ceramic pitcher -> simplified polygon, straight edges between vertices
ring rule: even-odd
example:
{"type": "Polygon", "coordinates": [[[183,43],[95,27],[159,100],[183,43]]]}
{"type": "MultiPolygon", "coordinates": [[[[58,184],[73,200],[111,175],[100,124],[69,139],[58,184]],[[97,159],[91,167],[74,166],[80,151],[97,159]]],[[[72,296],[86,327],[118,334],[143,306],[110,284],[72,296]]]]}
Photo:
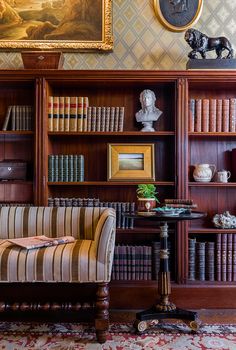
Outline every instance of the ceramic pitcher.
{"type": "Polygon", "coordinates": [[[195,168],[193,172],[193,177],[195,181],[200,182],[210,182],[215,173],[216,169],[215,165],[204,163],[206,164],[194,164],[195,168]]]}

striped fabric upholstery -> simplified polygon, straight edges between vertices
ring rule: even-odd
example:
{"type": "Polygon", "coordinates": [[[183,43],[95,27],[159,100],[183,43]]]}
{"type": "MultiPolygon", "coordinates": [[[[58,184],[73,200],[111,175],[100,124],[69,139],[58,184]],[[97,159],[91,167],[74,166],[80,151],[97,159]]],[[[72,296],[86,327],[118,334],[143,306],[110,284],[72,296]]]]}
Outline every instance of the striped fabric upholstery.
{"type": "Polygon", "coordinates": [[[112,208],[74,207],[61,207],[57,208],[47,207],[2,207],[0,210],[0,282],[77,282],[81,283],[98,282],[109,282],[110,280],[114,248],[115,240],[115,212],[112,208]],[[75,242],[51,247],[29,250],[24,249],[13,245],[5,240],[9,238],[33,236],[36,235],[45,235],[49,237],[59,237],[65,235],[70,235],[76,238],[75,242]]]}

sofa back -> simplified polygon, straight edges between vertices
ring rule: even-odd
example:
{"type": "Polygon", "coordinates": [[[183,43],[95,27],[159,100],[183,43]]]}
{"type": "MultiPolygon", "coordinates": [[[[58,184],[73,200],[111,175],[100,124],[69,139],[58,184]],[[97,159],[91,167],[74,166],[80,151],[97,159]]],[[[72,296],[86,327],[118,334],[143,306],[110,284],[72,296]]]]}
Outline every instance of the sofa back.
{"type": "Polygon", "coordinates": [[[38,235],[45,235],[49,237],[58,237],[66,235],[70,235],[77,239],[84,239],[93,240],[97,223],[101,215],[107,208],[91,207],[2,207],[0,210],[0,239],[24,237],[38,235]]]}

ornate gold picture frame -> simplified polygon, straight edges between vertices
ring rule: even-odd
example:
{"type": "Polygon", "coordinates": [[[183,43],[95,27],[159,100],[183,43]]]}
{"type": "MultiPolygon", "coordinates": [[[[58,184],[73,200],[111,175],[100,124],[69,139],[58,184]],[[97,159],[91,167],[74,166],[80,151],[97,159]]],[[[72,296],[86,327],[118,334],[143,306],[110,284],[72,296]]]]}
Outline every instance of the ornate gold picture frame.
{"type": "Polygon", "coordinates": [[[129,180],[138,181],[143,180],[150,181],[154,181],[155,179],[154,153],[155,149],[154,144],[120,144],[117,143],[113,144],[108,144],[108,181],[125,181],[129,180]]]}
{"type": "Polygon", "coordinates": [[[46,0],[42,1],[32,0],[23,0],[19,2],[12,2],[4,1],[2,5],[6,6],[1,12],[0,36],[0,49],[5,51],[9,49],[20,50],[45,50],[49,49],[53,50],[70,51],[78,50],[83,51],[91,50],[108,51],[113,50],[112,21],[112,0],[46,0]]]}
{"type": "Polygon", "coordinates": [[[154,8],[156,15],[159,20],[165,27],[171,31],[179,32],[184,31],[195,24],[200,17],[203,5],[203,0],[154,0],[154,8]]]}

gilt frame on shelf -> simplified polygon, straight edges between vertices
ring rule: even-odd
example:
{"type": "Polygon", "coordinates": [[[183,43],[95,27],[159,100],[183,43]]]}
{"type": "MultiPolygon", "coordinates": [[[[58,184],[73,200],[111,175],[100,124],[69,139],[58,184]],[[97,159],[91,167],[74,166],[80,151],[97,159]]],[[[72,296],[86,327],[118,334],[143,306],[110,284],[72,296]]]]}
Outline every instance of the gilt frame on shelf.
{"type": "Polygon", "coordinates": [[[30,9],[23,4],[7,3],[7,8],[2,14],[0,29],[0,50],[12,49],[17,50],[58,50],[68,52],[76,50],[83,51],[111,51],[113,47],[112,22],[112,0],[92,0],[86,1],[74,0],[73,2],[65,0],[63,1],[47,1],[41,4],[41,8],[39,2],[31,3],[30,9]]]}
{"type": "Polygon", "coordinates": [[[111,144],[108,144],[108,181],[155,181],[155,145],[153,144],[132,143],[126,144],[115,143],[111,144]]]}

